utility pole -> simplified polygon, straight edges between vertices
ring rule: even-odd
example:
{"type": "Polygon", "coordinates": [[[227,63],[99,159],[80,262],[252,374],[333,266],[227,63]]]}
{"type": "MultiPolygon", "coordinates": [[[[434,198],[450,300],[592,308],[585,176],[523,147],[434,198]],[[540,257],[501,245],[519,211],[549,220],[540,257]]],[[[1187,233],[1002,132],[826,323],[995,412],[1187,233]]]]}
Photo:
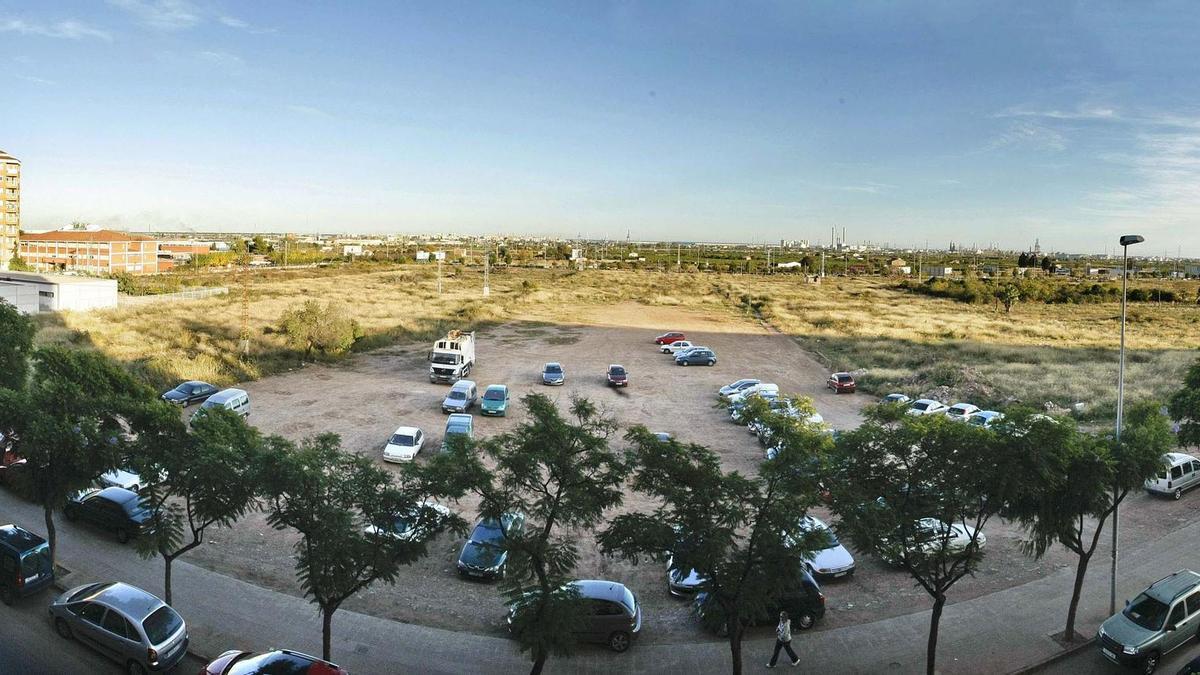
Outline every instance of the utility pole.
{"type": "Polygon", "coordinates": [[[824,251],[822,251],[821,256],[821,260],[820,277],[823,278],[825,277],[825,259],[826,255],[824,251]]]}
{"type": "Polygon", "coordinates": [[[483,286],[483,297],[487,297],[490,295],[489,276],[489,267],[490,253],[489,251],[485,251],[483,286]]]}
{"type": "Polygon", "coordinates": [[[681,244],[677,242],[677,272],[681,271],[681,244]]]}
{"type": "Polygon", "coordinates": [[[440,295],[442,292],[442,265],[443,261],[442,258],[437,258],[437,293],[440,295]]]}

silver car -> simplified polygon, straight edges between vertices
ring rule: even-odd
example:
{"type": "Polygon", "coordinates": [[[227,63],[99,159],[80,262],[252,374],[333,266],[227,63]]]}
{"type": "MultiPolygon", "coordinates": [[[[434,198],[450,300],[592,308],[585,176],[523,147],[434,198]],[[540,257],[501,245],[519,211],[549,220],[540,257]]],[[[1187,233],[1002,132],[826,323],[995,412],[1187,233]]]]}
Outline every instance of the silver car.
{"type": "Polygon", "coordinates": [[[180,662],[187,653],[188,637],[185,623],[180,615],[158,598],[138,588],[119,582],[85,584],[65,592],[52,603],[49,609],[56,632],[65,639],[74,638],[122,664],[131,675],[168,670],[180,662]]]}

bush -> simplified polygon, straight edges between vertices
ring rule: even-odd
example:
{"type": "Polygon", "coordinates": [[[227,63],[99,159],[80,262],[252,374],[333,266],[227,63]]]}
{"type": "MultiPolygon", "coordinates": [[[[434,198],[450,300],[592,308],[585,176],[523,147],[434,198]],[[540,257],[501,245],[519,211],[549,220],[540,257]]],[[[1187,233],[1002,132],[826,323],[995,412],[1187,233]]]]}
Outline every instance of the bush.
{"type": "Polygon", "coordinates": [[[315,350],[325,355],[333,356],[343,354],[351,348],[356,340],[362,337],[363,333],[358,323],[345,315],[342,309],[332,303],[321,306],[316,300],[307,300],[298,308],[285,311],[280,320],[280,332],[284,334],[289,345],[296,349],[303,349],[307,358],[315,350]]]}

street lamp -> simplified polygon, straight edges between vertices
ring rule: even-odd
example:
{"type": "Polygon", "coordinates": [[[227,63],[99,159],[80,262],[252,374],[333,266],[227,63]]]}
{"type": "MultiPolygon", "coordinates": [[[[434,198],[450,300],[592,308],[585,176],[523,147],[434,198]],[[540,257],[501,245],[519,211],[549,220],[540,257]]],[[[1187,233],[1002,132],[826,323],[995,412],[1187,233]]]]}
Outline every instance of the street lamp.
{"type": "MultiPolygon", "coordinates": [[[[1140,235],[1125,235],[1120,237],[1119,242],[1123,249],[1122,272],[1122,293],[1117,405],[1115,437],[1118,444],[1120,441],[1123,423],[1123,382],[1124,378],[1127,284],[1129,274],[1128,267],[1128,246],[1143,242],[1145,238],[1140,235]]],[[[1113,497],[1114,503],[1113,515],[1110,588],[1110,615],[1116,612],[1116,584],[1118,561],[1118,550],[1119,508],[1116,502],[1118,489],[1114,483],[1113,497]]]]}

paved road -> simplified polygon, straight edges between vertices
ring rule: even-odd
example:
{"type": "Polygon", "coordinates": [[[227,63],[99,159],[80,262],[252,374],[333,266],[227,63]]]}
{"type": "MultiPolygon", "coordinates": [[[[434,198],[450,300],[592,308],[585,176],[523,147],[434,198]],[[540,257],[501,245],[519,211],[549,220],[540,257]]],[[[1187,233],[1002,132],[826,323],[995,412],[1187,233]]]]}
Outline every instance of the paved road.
{"type": "MultiPolygon", "coordinates": [[[[1128,675],[1132,671],[1113,664],[1101,655],[1098,647],[1090,646],[1071,656],[1042,669],[1035,671],[1038,675],[1075,675],[1081,673],[1087,673],[1097,675],[1128,675]]],[[[1193,640],[1172,652],[1160,662],[1157,672],[1167,675],[1173,675],[1191,659],[1200,656],[1200,645],[1193,640]]]]}
{"type": "Polygon", "coordinates": [[[120,674],[121,668],[77,642],[64,640],[55,633],[48,619],[47,607],[56,591],[49,589],[40,594],[16,601],[11,607],[0,604],[0,624],[3,628],[0,644],[0,671],[28,675],[71,673],[120,674]]]}

